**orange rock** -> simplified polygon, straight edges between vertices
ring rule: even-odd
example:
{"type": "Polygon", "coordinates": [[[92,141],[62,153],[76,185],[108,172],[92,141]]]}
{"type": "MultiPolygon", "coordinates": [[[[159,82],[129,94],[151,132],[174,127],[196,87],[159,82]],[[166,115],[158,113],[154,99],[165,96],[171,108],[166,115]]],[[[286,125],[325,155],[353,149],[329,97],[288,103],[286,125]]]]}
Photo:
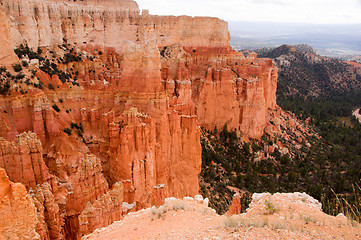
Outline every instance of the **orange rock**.
{"type": "Polygon", "coordinates": [[[48,169],[43,160],[42,151],[42,147],[41,142],[37,139],[36,134],[30,132],[28,133],[23,133],[17,136],[16,140],[13,142],[9,142],[2,138],[0,138],[0,154],[2,157],[2,161],[0,161],[0,167],[5,169],[10,179],[15,182],[20,182],[24,184],[28,188],[32,187],[34,189],[37,185],[46,182],[50,178],[49,174],[48,169]]]}
{"type": "Polygon", "coordinates": [[[40,186],[39,185],[35,191],[30,191],[29,195],[32,196],[35,205],[37,209],[37,215],[39,222],[36,229],[37,233],[41,236],[41,239],[65,239],[63,228],[64,222],[61,216],[61,211],[60,213],[59,207],[53,194],[50,184],[45,183],[40,186]]]}
{"type": "Polygon", "coordinates": [[[0,65],[2,65],[6,67],[10,70],[12,70],[12,65],[16,63],[19,61],[13,50],[14,48],[13,42],[8,40],[12,38],[11,37],[10,17],[6,14],[5,15],[5,10],[1,5],[0,10],[0,47],[1,45],[0,52],[0,65]]]}
{"type": "Polygon", "coordinates": [[[78,237],[81,237],[90,233],[94,231],[95,229],[104,227],[109,225],[115,221],[122,219],[122,210],[121,208],[123,200],[123,186],[120,182],[113,185],[113,189],[108,192],[102,196],[93,203],[88,202],[86,206],[79,216],[79,226],[78,237]]]}
{"type": "Polygon", "coordinates": [[[164,204],[166,196],[165,195],[164,189],[165,185],[163,184],[159,184],[159,185],[154,187],[153,189],[152,196],[152,205],[158,207],[164,204]]]}
{"type": "Polygon", "coordinates": [[[31,197],[27,194],[26,189],[23,184],[18,183],[14,183],[10,182],[8,178],[4,169],[0,168],[0,238],[3,239],[23,239],[25,236],[30,239],[40,239],[39,235],[36,231],[36,225],[38,221],[36,213],[36,209],[32,201],[31,197]]]}
{"type": "Polygon", "coordinates": [[[241,199],[240,194],[235,194],[233,197],[232,203],[229,209],[226,214],[227,215],[236,215],[241,213],[241,208],[242,210],[240,199],[241,199]]]}

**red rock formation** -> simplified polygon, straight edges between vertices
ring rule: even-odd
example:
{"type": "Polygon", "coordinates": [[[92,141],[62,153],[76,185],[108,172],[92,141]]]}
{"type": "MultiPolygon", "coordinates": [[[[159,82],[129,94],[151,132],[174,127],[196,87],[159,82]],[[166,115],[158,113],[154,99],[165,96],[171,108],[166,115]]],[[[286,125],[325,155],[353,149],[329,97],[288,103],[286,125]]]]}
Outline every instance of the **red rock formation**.
{"type": "Polygon", "coordinates": [[[11,32],[10,24],[10,20],[9,16],[5,13],[3,8],[1,6],[0,11],[0,46],[1,46],[0,50],[0,54],[1,64],[6,66],[6,67],[10,68],[12,64],[14,64],[19,61],[18,60],[18,59],[13,51],[14,47],[13,43],[11,40],[11,35],[10,30],[11,32]]]}
{"type": "Polygon", "coordinates": [[[69,44],[90,45],[99,45],[105,47],[113,47],[117,49],[125,49],[128,45],[125,41],[131,41],[134,43],[140,40],[149,28],[154,29],[160,46],[166,46],[177,43],[181,44],[188,47],[199,47],[203,46],[224,47],[229,48],[229,43],[230,37],[227,28],[227,23],[216,18],[194,17],[183,16],[179,17],[165,16],[140,15],[137,5],[134,1],[110,1],[88,0],[84,4],[79,1],[75,2],[71,2],[64,6],[61,1],[49,0],[41,2],[30,0],[25,1],[9,0],[1,0],[7,14],[13,16],[13,23],[11,31],[11,36],[15,46],[21,45],[19,43],[25,42],[31,47],[36,48],[40,46],[48,47],[62,44],[65,38],[69,44]],[[92,6],[96,5],[97,11],[93,11],[92,6]],[[18,25],[19,22],[23,23],[18,25]]]}
{"type": "MultiPolygon", "coordinates": [[[[268,110],[276,108],[277,68],[273,67],[271,59],[259,59],[250,57],[244,58],[243,53],[237,53],[229,49],[217,48],[195,48],[191,49],[185,48],[186,53],[180,53],[179,46],[171,46],[163,49],[164,55],[162,62],[162,76],[166,84],[167,91],[173,92],[170,84],[175,79],[175,88],[177,95],[182,95],[181,92],[184,85],[184,80],[189,78],[192,88],[191,95],[195,106],[199,124],[204,127],[212,130],[216,126],[221,129],[226,123],[229,129],[235,129],[250,137],[258,138],[263,135],[267,120],[268,110]]],[[[186,99],[183,97],[179,99],[186,99]]]]}
{"type": "Polygon", "coordinates": [[[79,227],[78,236],[81,237],[90,233],[94,231],[95,229],[104,227],[109,225],[115,221],[122,219],[122,214],[123,192],[123,186],[120,182],[113,185],[113,189],[108,192],[101,197],[92,204],[89,201],[86,206],[79,216],[79,227]]]}
{"type": "Polygon", "coordinates": [[[43,160],[42,155],[42,149],[41,142],[36,138],[36,134],[32,133],[23,133],[18,135],[15,142],[9,142],[2,138],[0,138],[0,152],[1,156],[0,167],[4,168],[11,181],[15,182],[19,182],[23,183],[27,187],[36,188],[37,185],[47,181],[50,177],[49,174],[48,169],[43,160]]]}
{"type": "Polygon", "coordinates": [[[41,236],[41,239],[65,239],[63,228],[64,222],[62,218],[60,213],[59,206],[56,202],[51,186],[47,183],[45,183],[40,186],[39,185],[35,191],[30,191],[29,195],[32,196],[34,204],[37,209],[37,217],[39,221],[36,229],[37,233],[41,236]]]}
{"type": "Polygon", "coordinates": [[[0,238],[3,239],[40,239],[40,237],[36,230],[37,219],[36,210],[31,198],[27,193],[25,187],[20,183],[14,183],[10,182],[8,178],[4,169],[0,168],[0,238]]]}
{"type": "Polygon", "coordinates": [[[241,200],[240,194],[235,194],[233,197],[232,203],[229,209],[226,214],[227,215],[236,215],[241,213],[241,205],[240,198],[241,200]]]}
{"type": "Polygon", "coordinates": [[[141,15],[134,1],[108,1],[88,0],[83,2],[37,1],[0,0],[7,14],[1,13],[11,20],[9,33],[4,37],[15,46],[25,42],[32,48],[42,47],[44,56],[60,70],[70,74],[72,78],[62,82],[56,74],[50,76],[35,66],[23,71],[33,84],[21,84],[29,93],[23,94],[16,92],[14,83],[10,96],[0,97],[0,136],[4,138],[0,142],[0,167],[4,167],[11,180],[23,183],[31,191],[38,213],[37,231],[43,239],[75,238],[121,218],[121,214],[130,210],[120,208],[120,200],[135,205],[133,210],[161,204],[166,196],[184,197],[197,195],[198,191],[198,178],[201,168],[200,126],[212,129],[216,126],[220,128],[227,124],[229,129],[236,129],[251,137],[262,136],[266,124],[268,109],[276,106],[275,96],[277,72],[271,60],[259,59],[252,55],[246,58],[230,48],[227,22],[213,18],[169,17],[141,15]],[[67,52],[81,59],[65,63],[61,61],[67,52]],[[38,80],[44,84],[43,90],[33,87],[38,80]],[[28,71],[36,69],[36,78],[30,78],[28,71]],[[120,182],[125,186],[123,190],[115,184],[120,182]],[[116,191],[118,198],[113,199],[116,191]],[[34,133],[22,134],[29,131],[34,133]]]}
{"type": "Polygon", "coordinates": [[[164,184],[160,184],[160,185],[153,187],[152,198],[151,204],[154,206],[158,207],[164,204],[166,196],[165,195],[164,189],[165,185],[164,184]]]}

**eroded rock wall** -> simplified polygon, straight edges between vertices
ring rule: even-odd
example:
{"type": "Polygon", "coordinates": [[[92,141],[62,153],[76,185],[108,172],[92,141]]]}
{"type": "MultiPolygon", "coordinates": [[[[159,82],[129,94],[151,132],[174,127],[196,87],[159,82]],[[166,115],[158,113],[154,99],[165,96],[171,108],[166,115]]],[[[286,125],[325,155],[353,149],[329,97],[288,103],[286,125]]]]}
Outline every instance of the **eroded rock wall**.
{"type": "Polygon", "coordinates": [[[165,46],[177,43],[187,46],[199,47],[209,45],[228,48],[230,37],[228,31],[227,23],[221,20],[214,18],[181,16],[181,17],[165,16],[140,15],[137,5],[134,1],[84,1],[86,3],[69,1],[31,0],[24,1],[20,0],[0,0],[7,14],[12,17],[11,28],[11,35],[14,45],[17,46],[25,42],[31,47],[36,48],[39,46],[49,47],[62,44],[65,40],[71,44],[78,44],[79,46],[92,45],[97,45],[120,49],[124,47],[124,41],[130,41],[134,42],[138,41],[145,29],[150,28],[155,30],[160,46],[165,46]]]}
{"type": "Polygon", "coordinates": [[[33,202],[31,198],[27,193],[25,186],[20,183],[16,183],[10,182],[4,169],[0,167],[0,214],[1,218],[0,223],[0,239],[41,239],[39,234],[36,231],[37,218],[36,213],[36,209],[33,202]]]}
{"type": "Polygon", "coordinates": [[[141,15],[134,1],[102,1],[90,0],[82,2],[39,0],[0,0],[8,20],[6,40],[16,46],[26,44],[35,50],[40,46],[49,64],[70,75],[72,79],[66,81],[45,68],[45,60],[30,67],[36,72],[29,81],[42,83],[43,88],[37,88],[33,85],[16,83],[7,96],[0,96],[0,167],[4,168],[11,181],[23,183],[32,197],[37,210],[36,230],[42,239],[76,239],[119,218],[129,210],[122,209],[120,203],[137,209],[161,204],[165,197],[172,196],[178,197],[193,196],[198,193],[198,177],[201,165],[200,126],[212,129],[226,126],[252,137],[261,137],[266,124],[268,109],[277,106],[275,97],[277,73],[270,60],[244,56],[232,50],[229,45],[229,35],[226,22],[213,18],[172,17],[141,15]],[[71,55],[78,60],[64,61],[66,53],[71,55]],[[27,91],[21,93],[15,89],[20,86],[27,91]]]}

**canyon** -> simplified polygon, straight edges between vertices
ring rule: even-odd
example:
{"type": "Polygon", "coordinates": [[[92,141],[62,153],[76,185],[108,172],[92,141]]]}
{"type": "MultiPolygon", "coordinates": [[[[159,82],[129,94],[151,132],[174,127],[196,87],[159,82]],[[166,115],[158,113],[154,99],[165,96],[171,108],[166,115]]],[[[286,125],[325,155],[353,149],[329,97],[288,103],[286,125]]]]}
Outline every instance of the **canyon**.
{"type": "Polygon", "coordinates": [[[83,236],[123,218],[125,214],[155,205],[161,206],[167,196],[181,198],[198,194],[199,189],[198,178],[201,168],[200,128],[212,129],[225,127],[231,130],[235,130],[246,138],[260,138],[269,124],[269,112],[276,109],[277,68],[273,66],[272,60],[259,58],[254,54],[244,55],[231,49],[227,23],[219,19],[206,17],[168,16],[152,16],[145,10],[140,12],[137,3],[131,0],[118,1],[106,0],[63,1],[47,0],[0,0],[0,44],[0,65],[8,68],[1,73],[2,84],[8,87],[0,98],[0,211],[4,217],[16,212],[16,216],[0,221],[0,239],[26,236],[20,231],[27,231],[28,239],[79,239],[83,236]],[[34,221],[29,222],[15,217],[23,211],[34,221]],[[22,70],[16,73],[15,64],[22,64],[22,70]],[[15,210],[16,203],[22,207],[15,210]]]}

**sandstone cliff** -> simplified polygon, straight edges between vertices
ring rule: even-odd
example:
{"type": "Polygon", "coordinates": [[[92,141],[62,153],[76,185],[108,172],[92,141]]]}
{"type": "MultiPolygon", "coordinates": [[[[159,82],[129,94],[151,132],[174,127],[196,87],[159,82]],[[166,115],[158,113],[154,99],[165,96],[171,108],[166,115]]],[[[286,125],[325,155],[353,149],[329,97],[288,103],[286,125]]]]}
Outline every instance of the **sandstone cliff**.
{"type": "Polygon", "coordinates": [[[214,18],[191,17],[183,16],[179,17],[163,16],[140,15],[137,5],[134,1],[84,1],[84,4],[80,1],[75,2],[71,1],[49,1],[31,0],[27,1],[13,0],[0,0],[10,18],[11,24],[11,36],[13,44],[17,47],[21,43],[26,42],[31,48],[44,47],[49,47],[62,44],[64,40],[71,44],[78,44],[79,46],[92,45],[97,45],[121,49],[126,41],[136,42],[143,36],[144,30],[149,28],[154,29],[161,46],[165,46],[177,43],[190,47],[211,46],[224,47],[229,48],[229,42],[230,38],[227,28],[227,23],[221,20],[214,18]]]}
{"type": "MultiPolygon", "coordinates": [[[[271,60],[259,59],[255,56],[246,57],[230,49],[227,22],[213,18],[202,18],[141,15],[135,1],[105,1],[1,0],[1,16],[7,23],[1,26],[8,50],[16,46],[18,56],[25,65],[18,75],[11,77],[11,73],[6,71],[0,73],[0,78],[9,82],[9,89],[0,98],[0,167],[4,168],[11,181],[24,183],[32,197],[37,210],[37,232],[44,239],[77,238],[107,224],[120,219],[124,213],[162,203],[166,196],[183,197],[198,194],[198,177],[201,165],[200,126],[210,128],[227,126],[251,137],[261,137],[266,126],[269,108],[276,108],[275,93],[276,89],[277,71],[271,60]],[[130,208],[122,209],[123,203],[130,208]]],[[[10,60],[0,60],[0,65],[7,65],[10,60]]],[[[18,61],[15,56],[11,61],[18,61]]]]}
{"type": "Polygon", "coordinates": [[[36,215],[36,209],[33,203],[24,186],[20,183],[14,183],[10,182],[8,178],[4,169],[0,168],[0,214],[1,218],[0,223],[0,239],[40,239],[39,235],[36,231],[37,218],[36,215]]]}

